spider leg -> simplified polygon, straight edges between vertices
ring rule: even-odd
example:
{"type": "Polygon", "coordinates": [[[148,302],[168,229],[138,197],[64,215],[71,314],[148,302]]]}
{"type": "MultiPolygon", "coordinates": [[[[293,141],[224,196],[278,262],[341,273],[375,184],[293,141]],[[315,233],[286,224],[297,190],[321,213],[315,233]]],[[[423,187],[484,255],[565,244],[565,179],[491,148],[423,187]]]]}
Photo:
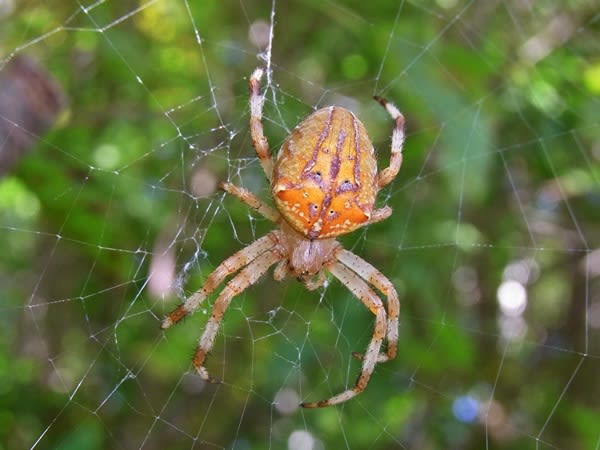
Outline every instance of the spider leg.
{"type": "Polygon", "coordinates": [[[217,384],[219,381],[211,376],[204,366],[204,361],[206,356],[213,346],[216,335],[225,312],[233,298],[258,280],[272,265],[281,260],[282,256],[281,252],[276,248],[271,248],[253,260],[228,282],[215,301],[209,320],[201,337],[192,362],[198,373],[203,379],[217,384]]]}
{"type": "Polygon", "coordinates": [[[264,72],[264,68],[256,68],[249,79],[250,99],[250,110],[251,114],[250,121],[250,128],[253,145],[255,149],[266,176],[270,181],[273,168],[273,162],[268,142],[264,135],[262,121],[262,110],[264,102],[264,97],[260,93],[260,81],[264,72]]]}
{"type": "Polygon", "coordinates": [[[219,187],[227,192],[227,193],[232,194],[255,210],[264,217],[273,222],[279,223],[281,219],[280,213],[275,209],[265,203],[248,190],[237,186],[228,182],[221,182],[219,187]]]}
{"type": "Polygon", "coordinates": [[[289,275],[290,273],[288,266],[288,262],[286,259],[282,259],[277,265],[274,270],[273,272],[273,276],[276,281],[282,281],[285,277],[289,275]]]}
{"type": "MultiPolygon", "coordinates": [[[[365,281],[376,288],[386,296],[388,304],[387,317],[388,317],[387,328],[387,348],[386,353],[379,354],[377,362],[384,362],[393,359],[397,355],[398,335],[398,321],[400,309],[400,304],[398,295],[393,285],[382,273],[369,263],[358,256],[347,250],[341,249],[336,256],[340,262],[358,274],[365,281]]],[[[362,355],[356,354],[359,359],[362,359],[362,355]]]]}
{"type": "Polygon", "coordinates": [[[382,221],[388,218],[392,213],[392,208],[386,205],[384,207],[377,209],[372,212],[371,216],[367,222],[366,221],[365,225],[368,225],[382,221]]]}
{"type": "Polygon", "coordinates": [[[242,249],[223,261],[207,278],[203,286],[183,303],[172,311],[163,321],[161,325],[161,329],[167,329],[198,308],[201,303],[219,286],[228,275],[236,272],[253,261],[260,255],[272,248],[279,242],[275,232],[271,232],[242,249]]]}
{"type": "Polygon", "coordinates": [[[402,164],[402,151],[404,139],[404,117],[400,111],[393,104],[378,96],[373,98],[380,103],[387,111],[395,122],[395,126],[393,130],[392,138],[390,162],[389,166],[378,173],[377,180],[380,189],[388,184],[395,178],[399,171],[402,164]]]}
{"type": "Polygon", "coordinates": [[[386,331],[387,322],[385,309],[381,300],[369,286],[354,272],[345,266],[340,262],[335,262],[328,267],[329,271],[345,285],[354,295],[360,299],[363,303],[375,316],[375,326],[373,336],[362,359],[362,365],[361,370],[354,387],[348,389],[341,393],[327,399],[316,402],[307,402],[301,403],[301,407],[310,408],[323,407],[341,403],[350,399],[362,392],[365,388],[373,372],[379,356],[381,347],[386,331]]]}

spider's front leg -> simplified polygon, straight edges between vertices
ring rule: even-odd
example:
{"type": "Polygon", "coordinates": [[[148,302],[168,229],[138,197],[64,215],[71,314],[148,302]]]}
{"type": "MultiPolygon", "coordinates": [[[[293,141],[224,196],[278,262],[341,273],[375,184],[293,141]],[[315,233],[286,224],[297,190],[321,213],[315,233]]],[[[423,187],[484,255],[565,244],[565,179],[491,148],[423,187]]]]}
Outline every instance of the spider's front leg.
{"type": "Polygon", "coordinates": [[[186,301],[176,308],[165,318],[161,324],[161,329],[167,329],[178,322],[189,314],[194,312],[204,301],[224,280],[228,276],[236,272],[249,264],[266,251],[274,247],[278,242],[278,237],[273,231],[255,241],[249,245],[229,257],[216,267],[212,273],[206,279],[203,286],[196,292],[185,300],[186,301]]]}
{"type": "Polygon", "coordinates": [[[216,335],[225,312],[233,298],[253,284],[274,264],[282,259],[282,252],[276,247],[272,247],[252,261],[245,267],[233,278],[229,281],[216,300],[213,307],[210,318],[201,337],[192,361],[198,373],[204,380],[215,383],[220,381],[210,375],[204,365],[204,361],[213,346],[216,335]]]}
{"type": "MultiPolygon", "coordinates": [[[[386,296],[388,305],[387,310],[388,317],[386,338],[387,342],[387,348],[385,353],[380,353],[377,362],[384,362],[395,358],[397,353],[400,304],[399,298],[396,290],[391,282],[382,273],[369,263],[346,249],[342,249],[336,256],[339,261],[361,277],[365,281],[376,288],[386,296]]],[[[359,359],[363,359],[363,355],[359,353],[352,354],[359,359]]]]}
{"type": "Polygon", "coordinates": [[[335,262],[328,267],[329,271],[345,285],[355,296],[359,298],[368,309],[374,314],[376,319],[375,326],[372,338],[362,359],[362,364],[361,371],[353,387],[342,392],[327,399],[316,402],[302,402],[301,406],[307,408],[312,408],[323,407],[338,404],[346,401],[356,396],[364,390],[373,372],[379,356],[382,343],[386,333],[387,323],[386,311],[381,300],[358,275],[339,262],[335,262]]]}

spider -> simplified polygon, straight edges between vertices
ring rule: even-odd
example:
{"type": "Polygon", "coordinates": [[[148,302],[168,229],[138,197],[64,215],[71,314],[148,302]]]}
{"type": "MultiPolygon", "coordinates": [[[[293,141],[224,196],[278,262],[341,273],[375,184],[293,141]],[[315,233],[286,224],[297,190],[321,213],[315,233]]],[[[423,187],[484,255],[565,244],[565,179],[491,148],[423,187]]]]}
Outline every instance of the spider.
{"type": "Polygon", "coordinates": [[[377,363],[393,359],[397,354],[399,303],[398,295],[392,284],[379,270],[341,246],[335,237],[388,218],[392,212],[390,206],[374,209],[376,193],[395,178],[401,166],[404,135],[404,117],[394,105],[379,97],[374,97],[387,111],[395,122],[393,131],[389,166],[378,173],[373,146],[363,124],[347,109],[337,106],[322,108],[305,118],[285,140],[274,163],[271,155],[268,142],[263,133],[262,112],[264,97],[260,92],[260,83],[264,70],[258,67],[249,78],[250,128],[253,145],[270,185],[276,210],[245,189],[224,181],[220,186],[224,191],[235,196],[279,227],[224,260],[207,278],[203,286],[169,314],[161,324],[161,329],[167,329],[195,310],[228,276],[237,273],[223,288],[214,303],[210,317],[191,361],[200,377],[209,382],[220,382],[209,374],[204,365],[205,359],[212,347],[225,312],[234,297],[255,283],[274,264],[274,277],[278,282],[289,275],[295,277],[311,291],[321,287],[325,281],[325,271],[329,272],[350,290],[376,316],[373,334],[365,354],[353,353],[361,362],[361,370],[354,386],[325,400],[301,403],[302,407],[313,408],[339,404],[354,397],[365,389],[377,363]],[[369,285],[387,296],[387,312],[381,299],[369,285]],[[384,352],[382,346],[384,339],[388,342],[384,352]]]}

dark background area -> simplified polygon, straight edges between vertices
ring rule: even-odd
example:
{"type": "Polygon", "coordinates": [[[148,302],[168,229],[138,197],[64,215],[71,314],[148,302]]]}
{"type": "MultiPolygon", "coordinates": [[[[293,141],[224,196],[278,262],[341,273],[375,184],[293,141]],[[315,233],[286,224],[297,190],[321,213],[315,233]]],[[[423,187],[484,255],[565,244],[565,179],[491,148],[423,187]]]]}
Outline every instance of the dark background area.
{"type": "Polygon", "coordinates": [[[121,449],[338,449],[599,449],[600,419],[600,8],[592,1],[281,1],[157,1],[144,2],[0,1],[0,78],[13,106],[0,114],[2,176],[0,183],[0,448],[121,449]],[[231,180],[268,200],[269,189],[250,142],[247,78],[257,65],[268,65],[264,127],[273,152],[301,118],[322,106],[338,103],[354,111],[367,126],[383,168],[388,162],[392,121],[371,96],[384,95],[402,110],[407,122],[404,164],[396,180],[379,194],[378,203],[395,209],[391,218],[341,238],[344,245],[376,266],[394,283],[402,299],[399,352],[396,360],[378,365],[366,391],[345,405],[318,410],[298,410],[297,402],[323,399],[354,383],[359,367],[350,352],[363,350],[372,333],[373,316],[337,281],[311,293],[295,280],[273,281],[271,274],[233,300],[207,365],[225,383],[205,386],[191,370],[190,360],[214,296],[198,313],[164,333],[158,329],[162,317],[195,290],[219,262],[274,227],[244,205],[216,190],[217,180],[231,180]],[[40,94],[27,95],[5,80],[23,79],[12,68],[22,57],[34,62],[53,90],[45,102],[40,94]],[[15,108],[22,108],[30,122],[18,122],[15,108]]]}

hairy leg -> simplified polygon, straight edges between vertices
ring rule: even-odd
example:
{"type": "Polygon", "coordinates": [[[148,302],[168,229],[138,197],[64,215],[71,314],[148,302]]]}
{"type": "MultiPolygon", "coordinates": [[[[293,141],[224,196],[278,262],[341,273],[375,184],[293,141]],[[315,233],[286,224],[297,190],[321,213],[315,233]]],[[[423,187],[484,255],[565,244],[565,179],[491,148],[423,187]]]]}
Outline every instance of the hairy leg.
{"type": "Polygon", "coordinates": [[[328,406],[344,402],[354,397],[364,390],[373,372],[379,356],[381,347],[386,331],[387,322],[385,309],[381,300],[365,282],[356,274],[339,262],[335,262],[328,267],[329,271],[345,285],[375,316],[375,324],[373,336],[362,359],[362,364],[361,371],[356,381],[355,386],[327,399],[316,402],[302,402],[301,406],[307,408],[312,408],[328,406]]]}
{"type": "Polygon", "coordinates": [[[343,249],[337,253],[337,259],[346,266],[358,274],[365,281],[376,288],[386,296],[388,304],[387,338],[387,349],[386,353],[380,354],[378,358],[378,362],[383,362],[395,358],[397,353],[398,337],[398,321],[400,309],[400,304],[397,292],[391,282],[377,269],[369,263],[358,256],[347,250],[343,249]]]}
{"type": "Polygon", "coordinates": [[[386,109],[395,122],[395,126],[392,135],[390,162],[389,166],[378,173],[378,184],[380,188],[384,187],[394,179],[398,173],[402,164],[402,151],[404,140],[404,117],[400,111],[391,103],[379,96],[373,97],[386,109]]]}
{"type": "Polygon", "coordinates": [[[210,375],[204,366],[204,361],[206,356],[213,346],[216,335],[223,317],[232,299],[237,295],[253,284],[274,264],[282,258],[282,254],[275,248],[271,248],[252,261],[233,278],[227,284],[221,292],[215,302],[209,320],[201,337],[192,361],[199,375],[205,380],[212,382],[220,382],[210,375]]]}
{"type": "Polygon", "coordinates": [[[225,260],[209,275],[201,288],[191,296],[186,299],[185,302],[172,311],[163,321],[161,325],[161,329],[166,329],[178,322],[184,317],[196,310],[199,306],[223,281],[227,276],[236,272],[243,267],[248,265],[260,255],[277,245],[279,241],[276,232],[271,232],[237,252],[225,260]]]}
{"type": "Polygon", "coordinates": [[[250,128],[253,145],[255,149],[266,176],[270,180],[272,175],[273,165],[272,157],[269,148],[268,142],[264,135],[262,121],[262,110],[265,97],[260,94],[260,81],[264,72],[264,68],[257,68],[252,74],[249,80],[250,100],[250,110],[251,114],[250,123],[250,128]]]}
{"type": "Polygon", "coordinates": [[[386,205],[387,206],[374,210],[371,216],[368,221],[365,225],[368,225],[379,222],[388,218],[392,213],[392,208],[386,205]]]}
{"type": "Polygon", "coordinates": [[[244,188],[239,187],[229,182],[221,182],[219,187],[228,193],[235,196],[255,210],[264,217],[273,222],[279,223],[281,219],[280,213],[275,209],[265,203],[250,191],[244,188]]]}

